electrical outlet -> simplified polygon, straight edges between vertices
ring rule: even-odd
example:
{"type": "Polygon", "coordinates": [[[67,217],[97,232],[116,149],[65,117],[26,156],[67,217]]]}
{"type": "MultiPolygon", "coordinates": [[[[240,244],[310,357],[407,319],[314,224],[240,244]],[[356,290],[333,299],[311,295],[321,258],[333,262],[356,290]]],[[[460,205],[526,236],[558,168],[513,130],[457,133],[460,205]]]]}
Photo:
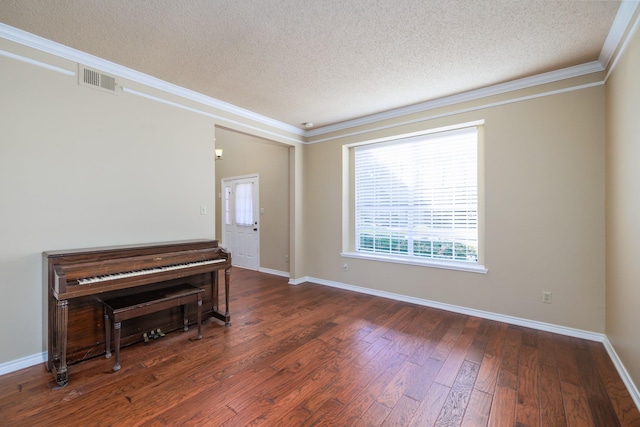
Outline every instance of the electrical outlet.
{"type": "Polygon", "coordinates": [[[548,291],[543,291],[542,294],[542,302],[544,303],[551,304],[552,300],[552,293],[548,291]]]}
{"type": "Polygon", "coordinates": [[[200,208],[200,214],[202,215],[206,215],[207,213],[207,209],[206,205],[201,205],[200,208]]]}
{"type": "Polygon", "coordinates": [[[347,263],[344,263],[342,267],[344,271],[348,271],[349,267],[347,263]]]}

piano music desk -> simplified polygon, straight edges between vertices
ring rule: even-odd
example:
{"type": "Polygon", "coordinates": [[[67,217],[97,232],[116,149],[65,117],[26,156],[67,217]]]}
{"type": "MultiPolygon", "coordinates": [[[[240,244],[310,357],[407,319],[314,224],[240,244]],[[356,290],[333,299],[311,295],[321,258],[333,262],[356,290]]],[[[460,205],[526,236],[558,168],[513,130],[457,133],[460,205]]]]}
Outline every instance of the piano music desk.
{"type": "Polygon", "coordinates": [[[183,308],[184,331],[188,331],[188,321],[187,304],[193,302],[197,303],[197,322],[198,328],[197,339],[201,339],[202,296],[204,293],[204,289],[186,284],[176,286],[104,300],[99,299],[104,307],[106,346],[106,358],[110,358],[111,330],[113,325],[114,336],[115,362],[112,370],[117,372],[120,368],[120,333],[122,321],[168,309],[179,306],[183,308]]]}

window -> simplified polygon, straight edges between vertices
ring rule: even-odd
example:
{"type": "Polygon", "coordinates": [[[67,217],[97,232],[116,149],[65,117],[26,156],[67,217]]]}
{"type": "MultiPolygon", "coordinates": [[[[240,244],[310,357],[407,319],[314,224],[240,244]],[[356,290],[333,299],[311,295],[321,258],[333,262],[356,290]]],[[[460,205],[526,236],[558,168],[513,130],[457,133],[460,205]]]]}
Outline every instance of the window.
{"type": "Polygon", "coordinates": [[[354,147],[355,183],[355,250],[357,254],[425,262],[435,261],[474,264],[478,264],[478,132],[476,126],[415,137],[358,146],[354,147]]]}

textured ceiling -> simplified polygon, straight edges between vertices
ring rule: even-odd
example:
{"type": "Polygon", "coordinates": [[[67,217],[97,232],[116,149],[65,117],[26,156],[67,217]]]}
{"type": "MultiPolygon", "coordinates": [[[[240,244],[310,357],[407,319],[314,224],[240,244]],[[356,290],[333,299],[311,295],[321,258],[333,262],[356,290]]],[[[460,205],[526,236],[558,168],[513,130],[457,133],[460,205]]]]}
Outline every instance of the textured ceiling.
{"type": "Polygon", "coordinates": [[[620,1],[554,0],[185,0],[180,1],[84,0],[0,0],[0,22],[299,128],[304,121],[319,127],[542,73],[597,60],[620,5],[620,1]]]}

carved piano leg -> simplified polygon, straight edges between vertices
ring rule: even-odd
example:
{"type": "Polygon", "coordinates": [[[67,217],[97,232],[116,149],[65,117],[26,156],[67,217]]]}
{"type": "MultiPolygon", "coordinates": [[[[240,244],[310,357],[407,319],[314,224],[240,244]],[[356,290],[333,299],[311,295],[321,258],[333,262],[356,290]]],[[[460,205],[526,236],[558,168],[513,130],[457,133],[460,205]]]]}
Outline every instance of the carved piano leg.
{"type": "Polygon", "coordinates": [[[120,360],[120,349],[121,327],[121,322],[114,322],[114,336],[115,358],[115,362],[113,367],[113,371],[118,371],[121,367],[119,362],[120,360]]]}
{"type": "Polygon", "coordinates": [[[106,307],[104,310],[105,338],[105,342],[106,348],[105,358],[110,358],[111,356],[111,323],[110,318],[107,312],[106,307]]]}
{"type": "Polygon", "coordinates": [[[219,286],[218,271],[212,272],[211,282],[212,296],[211,304],[212,316],[220,320],[225,322],[225,326],[230,326],[229,303],[229,294],[230,272],[230,267],[225,270],[225,311],[223,314],[220,310],[219,286]]]}
{"type": "Polygon", "coordinates": [[[55,340],[56,338],[55,333],[52,333],[53,325],[57,325],[56,320],[56,310],[57,312],[56,304],[57,300],[53,297],[53,293],[51,288],[49,288],[48,311],[48,325],[49,330],[48,337],[48,355],[47,360],[45,365],[47,370],[51,372],[53,370],[55,357],[54,358],[56,345],[55,340]]]}
{"type": "Polygon", "coordinates": [[[229,301],[230,287],[230,278],[231,270],[232,269],[229,268],[225,269],[225,326],[229,326],[231,325],[230,318],[229,301]]]}
{"type": "Polygon", "coordinates": [[[202,299],[201,294],[198,294],[197,309],[197,320],[198,330],[197,339],[201,339],[202,337],[201,327],[202,311],[202,299]]]}
{"type": "Polygon", "coordinates": [[[56,303],[55,317],[56,327],[56,334],[53,355],[53,367],[52,371],[58,387],[64,387],[68,382],[68,371],[66,361],[67,324],[68,324],[68,300],[58,300],[56,303]]]}

